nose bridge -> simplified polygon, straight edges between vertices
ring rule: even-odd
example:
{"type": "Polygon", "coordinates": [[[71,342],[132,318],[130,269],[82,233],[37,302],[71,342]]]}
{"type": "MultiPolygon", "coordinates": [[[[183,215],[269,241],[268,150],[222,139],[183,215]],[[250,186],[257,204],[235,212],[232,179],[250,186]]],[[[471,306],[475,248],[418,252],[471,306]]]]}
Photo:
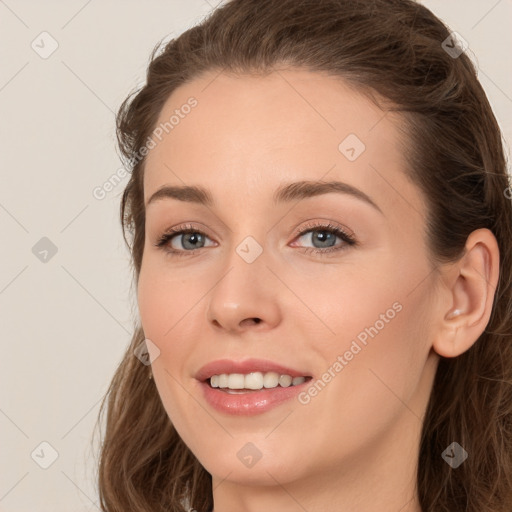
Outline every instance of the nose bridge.
{"type": "Polygon", "coordinates": [[[226,259],[223,273],[214,286],[211,292],[208,305],[208,321],[217,323],[229,330],[236,330],[247,323],[247,319],[256,319],[257,324],[262,322],[272,324],[277,321],[279,307],[276,302],[275,287],[271,282],[274,277],[267,267],[268,258],[262,242],[258,241],[253,235],[246,235],[238,243],[234,243],[226,259]]]}

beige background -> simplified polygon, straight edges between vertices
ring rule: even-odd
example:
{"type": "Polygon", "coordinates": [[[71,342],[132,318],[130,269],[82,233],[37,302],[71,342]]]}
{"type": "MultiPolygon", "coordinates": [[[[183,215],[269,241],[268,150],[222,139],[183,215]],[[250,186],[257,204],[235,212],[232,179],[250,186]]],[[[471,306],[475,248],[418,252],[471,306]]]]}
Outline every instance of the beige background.
{"type": "MultiPolygon", "coordinates": [[[[1,153],[0,224],[2,243],[0,266],[0,315],[2,338],[0,409],[1,454],[0,489],[0,512],[78,512],[99,510],[94,478],[95,449],[89,445],[101,398],[131,336],[132,319],[137,310],[131,287],[128,253],[124,247],[118,217],[119,201],[126,178],[101,200],[94,197],[93,190],[103,185],[121,166],[115,149],[114,114],[122,99],[143,80],[150,51],[160,38],[180,33],[196,23],[220,2],[212,0],[123,1],[101,0],[44,1],[0,0],[0,143],[1,153]],[[46,59],[39,55],[51,50],[55,40],[59,48],[46,59]],[[46,470],[41,467],[52,462],[52,449],[58,456],[46,470]],[[53,256],[48,242],[48,238],[57,250],[53,256]]],[[[509,26],[512,15],[512,0],[431,0],[423,2],[466,39],[478,62],[480,79],[488,94],[509,146],[512,139],[512,36],[509,26]]]]}

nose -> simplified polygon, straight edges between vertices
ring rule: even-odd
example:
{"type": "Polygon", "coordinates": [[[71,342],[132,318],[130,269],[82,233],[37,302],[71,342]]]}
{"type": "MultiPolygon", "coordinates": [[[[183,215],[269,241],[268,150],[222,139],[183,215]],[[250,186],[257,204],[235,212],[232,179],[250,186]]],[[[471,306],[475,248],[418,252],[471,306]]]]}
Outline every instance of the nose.
{"type": "Polygon", "coordinates": [[[264,253],[251,263],[245,261],[233,250],[233,255],[229,260],[227,269],[219,279],[208,296],[207,320],[218,330],[224,330],[231,333],[241,333],[247,330],[265,331],[276,327],[280,322],[281,314],[278,296],[280,292],[280,283],[266,265],[264,253]]]}

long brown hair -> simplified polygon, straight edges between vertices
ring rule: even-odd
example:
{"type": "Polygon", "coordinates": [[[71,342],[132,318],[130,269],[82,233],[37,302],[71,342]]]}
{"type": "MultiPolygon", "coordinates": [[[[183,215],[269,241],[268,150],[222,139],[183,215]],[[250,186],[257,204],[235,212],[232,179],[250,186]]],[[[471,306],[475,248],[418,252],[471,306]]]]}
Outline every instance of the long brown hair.
{"type": "MultiPolygon", "coordinates": [[[[409,142],[406,152],[409,176],[426,197],[428,206],[427,227],[430,257],[435,264],[456,260],[462,255],[468,234],[479,228],[490,228],[499,243],[501,269],[490,321],[477,342],[459,357],[440,359],[422,430],[417,482],[422,512],[510,512],[512,502],[512,208],[501,131],[466,51],[457,57],[444,50],[451,31],[425,7],[411,0],[232,0],[217,8],[207,19],[152,53],[145,86],[125,99],[116,117],[119,147],[132,173],[120,203],[123,236],[131,252],[135,282],[140,272],[145,236],[145,214],[143,198],[144,159],[139,154],[153,130],[162,107],[173,90],[209,71],[264,74],[281,67],[326,72],[356,86],[374,101],[384,100],[387,109],[402,113],[409,142]],[[440,455],[454,440],[464,447],[470,458],[456,469],[451,468],[440,455]]],[[[107,411],[104,437],[102,441],[98,473],[101,508],[107,512],[132,512],[185,511],[189,506],[200,512],[213,509],[212,479],[180,438],[166,414],[153,381],[148,379],[148,369],[133,354],[145,336],[139,324],[116,372],[101,407],[98,423],[107,411]]]]}

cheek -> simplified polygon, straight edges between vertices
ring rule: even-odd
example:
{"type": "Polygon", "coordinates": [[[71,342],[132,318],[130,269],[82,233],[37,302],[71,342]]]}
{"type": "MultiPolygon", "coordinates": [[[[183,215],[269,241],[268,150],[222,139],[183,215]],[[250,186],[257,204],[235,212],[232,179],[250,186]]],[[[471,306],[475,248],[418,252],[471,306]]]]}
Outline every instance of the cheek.
{"type": "Polygon", "coordinates": [[[146,337],[151,339],[152,336],[156,338],[160,336],[164,331],[166,320],[166,298],[162,295],[163,291],[161,283],[156,279],[154,279],[152,274],[142,267],[139,278],[137,292],[137,301],[142,325],[146,337]]]}
{"type": "Polygon", "coordinates": [[[153,371],[156,381],[160,378],[167,378],[171,386],[179,386],[170,376],[174,377],[181,383],[190,377],[190,367],[183,364],[189,361],[192,354],[197,351],[197,343],[202,338],[198,333],[202,331],[203,305],[202,299],[212,285],[207,280],[200,276],[191,277],[182,270],[169,270],[169,266],[161,262],[157,257],[152,261],[149,257],[141,268],[137,289],[137,300],[141,322],[145,337],[149,339],[156,344],[160,351],[160,356],[153,361],[153,371]]]}
{"type": "MultiPolygon", "coordinates": [[[[187,312],[190,309],[186,286],[176,287],[176,280],[172,281],[162,268],[156,265],[152,266],[148,262],[147,266],[142,266],[137,289],[137,299],[141,323],[145,337],[153,342],[159,349],[159,355],[152,361],[152,369],[157,386],[162,397],[168,392],[157,385],[169,380],[166,386],[174,384],[171,375],[181,381],[182,377],[178,373],[180,362],[187,358],[186,350],[189,344],[180,342],[180,339],[190,338],[187,334],[188,325],[185,321],[187,312]]],[[[165,406],[173,402],[170,395],[164,401],[165,406]]]]}
{"type": "Polygon", "coordinates": [[[303,417],[307,419],[310,431],[320,433],[326,441],[321,447],[313,443],[304,450],[311,449],[311,453],[301,455],[315,457],[315,453],[323,449],[325,459],[334,461],[342,457],[357,457],[357,453],[363,446],[372,447],[382,439],[393,425],[403,420],[408,425],[414,425],[422,413],[415,400],[425,361],[421,352],[422,348],[421,333],[414,329],[415,304],[410,300],[400,299],[402,307],[384,327],[376,321],[395,301],[373,299],[363,302],[365,313],[356,318],[349,315],[343,316],[347,323],[352,320],[344,336],[343,323],[338,324],[340,330],[335,344],[324,345],[322,354],[326,362],[326,373],[320,376],[321,381],[331,380],[325,385],[320,384],[316,393],[304,407],[303,417]],[[366,344],[359,340],[365,338],[366,344]],[[336,444],[335,439],[343,441],[336,444]],[[329,367],[333,376],[329,375],[329,367]]]}
{"type": "Polygon", "coordinates": [[[309,345],[326,364],[325,370],[334,374],[334,378],[325,373],[321,380],[330,381],[310,403],[319,411],[323,410],[332,411],[341,425],[351,425],[346,434],[368,431],[377,428],[376,421],[389,422],[404,409],[403,403],[411,400],[418,387],[430,349],[430,337],[428,316],[432,306],[429,291],[422,285],[412,291],[414,287],[428,272],[419,265],[410,265],[407,270],[395,260],[383,265],[374,273],[373,269],[363,275],[349,276],[331,282],[331,293],[327,297],[319,293],[309,295],[312,304],[324,306],[324,321],[331,331],[317,345],[309,345]]]}
{"type": "Polygon", "coordinates": [[[197,300],[199,291],[192,280],[182,278],[175,272],[170,272],[162,262],[148,257],[143,263],[139,277],[137,289],[137,300],[141,321],[145,333],[148,338],[154,337],[163,340],[171,337],[174,332],[183,328],[180,322],[197,300]]]}
{"type": "Polygon", "coordinates": [[[140,317],[145,337],[153,342],[161,350],[158,356],[152,363],[152,370],[156,387],[167,414],[177,429],[182,432],[187,429],[182,423],[183,410],[192,411],[200,416],[200,411],[196,411],[197,404],[192,400],[190,394],[184,390],[188,385],[186,377],[183,373],[183,361],[187,360],[191,348],[189,343],[179,341],[192,339],[192,331],[185,320],[192,304],[197,302],[197,290],[193,293],[194,286],[189,281],[170,275],[160,263],[146,260],[141,268],[137,289],[137,299],[140,317]]]}

